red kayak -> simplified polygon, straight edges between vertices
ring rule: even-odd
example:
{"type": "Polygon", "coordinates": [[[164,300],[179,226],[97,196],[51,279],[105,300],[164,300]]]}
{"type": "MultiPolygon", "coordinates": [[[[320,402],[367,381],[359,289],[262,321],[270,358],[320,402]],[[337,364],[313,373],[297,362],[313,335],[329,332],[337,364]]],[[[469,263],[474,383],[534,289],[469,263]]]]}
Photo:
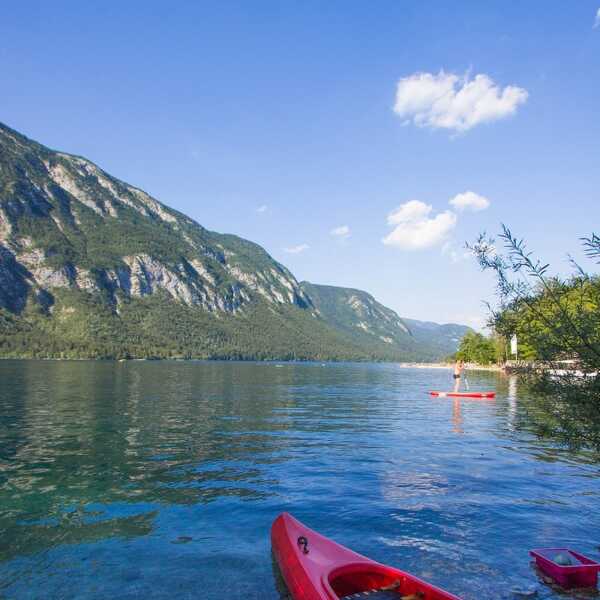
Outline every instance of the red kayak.
{"type": "Polygon", "coordinates": [[[495,398],[496,394],[495,392],[451,392],[433,391],[428,392],[431,396],[442,397],[449,397],[482,398],[495,398]]]}
{"type": "Polygon", "coordinates": [[[398,599],[413,600],[461,600],[456,596],[444,591],[405,572],[373,561],[342,546],[308,528],[289,514],[283,512],[273,523],[271,531],[272,548],[284,579],[293,600],[333,600],[348,599],[356,595],[367,600],[370,593],[377,599],[377,592],[387,592],[398,599]]]}

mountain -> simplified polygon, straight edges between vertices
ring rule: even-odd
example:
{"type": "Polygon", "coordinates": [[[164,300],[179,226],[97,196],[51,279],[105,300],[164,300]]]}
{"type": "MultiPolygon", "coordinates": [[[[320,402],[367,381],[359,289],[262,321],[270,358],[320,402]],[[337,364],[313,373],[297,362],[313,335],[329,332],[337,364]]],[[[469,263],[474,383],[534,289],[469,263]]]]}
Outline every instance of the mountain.
{"type": "Polygon", "coordinates": [[[97,357],[174,357],[264,359],[405,360],[429,357],[431,352],[405,332],[396,314],[378,304],[378,315],[385,319],[375,328],[376,315],[368,324],[379,339],[358,335],[344,324],[349,316],[335,318],[314,290],[319,308],[308,291],[311,284],[300,285],[292,274],[258,245],[238,237],[209,231],[188,217],[164,205],[140,189],[116,179],[85,158],[53,151],[0,123],[0,356],[97,357]]]}
{"type": "Polygon", "coordinates": [[[329,325],[342,332],[354,342],[362,347],[369,348],[373,351],[381,351],[385,346],[389,350],[400,352],[410,351],[422,360],[435,360],[448,356],[457,350],[460,340],[470,328],[453,324],[441,325],[434,323],[401,318],[392,310],[379,303],[369,293],[356,289],[314,284],[307,282],[301,282],[300,287],[311,300],[313,305],[329,325]]]}
{"type": "Polygon", "coordinates": [[[419,347],[427,347],[433,355],[437,357],[446,357],[456,352],[461,339],[468,332],[473,330],[468,326],[450,323],[451,324],[440,324],[432,322],[427,322],[404,318],[403,320],[411,332],[415,341],[419,347]]]}
{"type": "Polygon", "coordinates": [[[400,317],[392,310],[379,303],[369,294],[363,291],[355,289],[324,285],[319,285],[303,281],[300,286],[304,293],[309,297],[323,319],[335,329],[342,332],[350,339],[361,346],[372,347],[382,347],[397,350],[416,349],[416,344],[408,328],[400,317]]]}

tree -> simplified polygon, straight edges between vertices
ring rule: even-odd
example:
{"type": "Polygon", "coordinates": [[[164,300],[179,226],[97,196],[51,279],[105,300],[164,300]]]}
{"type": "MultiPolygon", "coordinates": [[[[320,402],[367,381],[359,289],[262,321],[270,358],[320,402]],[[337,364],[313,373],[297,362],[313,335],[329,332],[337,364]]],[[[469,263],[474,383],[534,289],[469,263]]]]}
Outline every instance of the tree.
{"type": "MultiPolygon", "coordinates": [[[[542,435],[550,435],[572,446],[590,446],[600,450],[600,278],[587,273],[572,259],[573,274],[565,280],[548,274],[549,265],[534,258],[523,240],[515,237],[507,227],[503,226],[499,238],[503,247],[498,248],[494,239],[482,234],[473,245],[469,245],[483,270],[490,270],[496,274],[499,305],[494,309],[490,308],[490,324],[498,334],[507,338],[516,333],[520,339],[521,356],[535,360],[524,367],[522,375],[531,382],[536,401],[534,415],[542,435]],[[576,367],[565,370],[565,360],[573,361],[569,365],[576,367]]],[[[600,237],[594,234],[589,238],[582,238],[587,257],[600,260],[600,237]]]]}
{"type": "Polygon", "coordinates": [[[457,359],[461,359],[467,362],[472,362],[483,365],[487,365],[496,361],[497,357],[496,345],[494,339],[486,337],[479,333],[469,330],[461,340],[456,356],[457,359]]]}

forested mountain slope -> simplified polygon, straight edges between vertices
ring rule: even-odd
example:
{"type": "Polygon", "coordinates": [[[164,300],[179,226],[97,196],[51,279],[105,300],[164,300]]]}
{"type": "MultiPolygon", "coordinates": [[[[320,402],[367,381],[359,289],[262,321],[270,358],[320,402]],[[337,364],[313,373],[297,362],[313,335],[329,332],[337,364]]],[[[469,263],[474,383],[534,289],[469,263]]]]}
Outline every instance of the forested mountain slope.
{"type": "Polygon", "coordinates": [[[116,179],[85,158],[53,151],[0,123],[0,356],[97,357],[160,357],[390,360],[430,358],[430,350],[417,344],[409,333],[400,334],[386,310],[379,310],[378,342],[352,335],[342,320],[315,305],[307,285],[300,286],[290,271],[272,258],[262,247],[238,237],[209,231],[188,217],[164,205],[140,189],[116,179]]]}

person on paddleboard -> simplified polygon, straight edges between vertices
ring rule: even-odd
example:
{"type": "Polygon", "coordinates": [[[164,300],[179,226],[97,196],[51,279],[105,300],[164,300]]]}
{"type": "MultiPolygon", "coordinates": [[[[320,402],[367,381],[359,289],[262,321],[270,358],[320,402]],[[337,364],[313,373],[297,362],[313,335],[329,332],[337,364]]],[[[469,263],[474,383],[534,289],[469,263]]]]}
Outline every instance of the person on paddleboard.
{"type": "Polygon", "coordinates": [[[457,393],[459,390],[462,377],[463,379],[464,367],[464,361],[461,359],[457,360],[454,366],[454,371],[453,375],[454,383],[454,393],[457,393]]]}

